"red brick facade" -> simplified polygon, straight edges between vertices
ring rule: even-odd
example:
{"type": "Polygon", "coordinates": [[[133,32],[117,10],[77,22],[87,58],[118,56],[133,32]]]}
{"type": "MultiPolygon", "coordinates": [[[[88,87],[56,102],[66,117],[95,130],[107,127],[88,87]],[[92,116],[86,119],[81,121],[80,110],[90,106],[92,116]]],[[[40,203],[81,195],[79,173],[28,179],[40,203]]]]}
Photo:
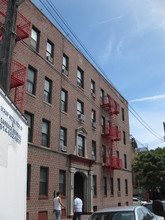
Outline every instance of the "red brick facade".
{"type": "Polygon", "coordinates": [[[66,38],[29,0],[25,0],[20,7],[21,12],[31,23],[31,28],[36,27],[40,34],[39,41],[39,48],[37,52],[31,48],[31,38],[29,37],[22,42],[20,41],[16,43],[14,51],[14,58],[26,67],[28,73],[28,67],[36,69],[36,87],[35,94],[31,94],[26,91],[24,101],[24,111],[33,115],[32,140],[28,145],[28,163],[31,167],[30,174],[30,187],[29,196],[27,200],[27,215],[29,220],[44,219],[50,220],[55,218],[53,211],[53,201],[54,191],[59,191],[59,170],[64,171],[65,179],[65,194],[62,199],[66,209],[63,210],[63,216],[71,216],[73,213],[73,195],[76,190],[81,191],[83,199],[85,213],[89,213],[97,209],[105,207],[132,204],[132,183],[131,162],[129,132],[128,103],[113,87],[66,38]],[[106,124],[114,116],[116,125],[121,132],[121,140],[114,143],[119,153],[119,158],[122,159],[122,169],[110,169],[110,166],[103,167],[102,145],[107,145],[107,156],[110,141],[101,135],[102,132],[101,119],[104,115],[106,124]],[[112,97],[120,107],[120,114],[109,115],[106,110],[101,107],[100,89],[104,89],[104,95],[112,97]],[[39,192],[40,184],[40,167],[46,167],[48,171],[48,189],[47,196],[41,197],[39,192]],[[42,119],[49,121],[50,129],[49,147],[45,147],[41,145],[42,135],[42,119]],[[51,100],[49,104],[44,100],[44,85],[45,77],[51,81],[51,100]],[[61,151],[60,144],[60,127],[66,128],[67,133],[66,142],[67,147],[66,152],[61,151]],[[80,122],[77,118],[77,100],[80,100],[84,105],[85,122],[80,122]],[[46,50],[47,40],[53,43],[53,64],[46,59],[46,50]],[[77,137],[80,134],[84,139],[85,152],[83,157],[78,156],[78,147],[77,137]],[[67,105],[67,112],[61,111],[61,91],[63,89],[68,93],[67,105]],[[62,73],[62,63],[63,53],[67,56],[69,60],[68,76],[62,73]],[[77,85],[77,70],[79,68],[83,71],[84,89],[77,85]],[[91,114],[92,108],[96,114],[96,130],[91,125],[91,114]],[[92,160],[92,141],[96,142],[96,160],[92,160]],[[96,176],[97,188],[97,194],[93,197],[93,175],[96,176]],[[91,97],[91,80],[95,81],[95,97],[91,97]],[[103,177],[105,177],[107,184],[107,195],[104,195],[103,177]],[[113,194],[110,193],[110,178],[113,177],[113,194]],[[117,185],[120,181],[120,190],[118,190],[117,185]],[[128,192],[126,194],[126,180],[127,182],[128,192]],[[123,136],[125,133],[125,143],[123,143],[123,136]],[[126,166],[124,163],[124,154],[126,158],[126,166]],[[121,118],[124,113],[124,119],[121,118]]]}

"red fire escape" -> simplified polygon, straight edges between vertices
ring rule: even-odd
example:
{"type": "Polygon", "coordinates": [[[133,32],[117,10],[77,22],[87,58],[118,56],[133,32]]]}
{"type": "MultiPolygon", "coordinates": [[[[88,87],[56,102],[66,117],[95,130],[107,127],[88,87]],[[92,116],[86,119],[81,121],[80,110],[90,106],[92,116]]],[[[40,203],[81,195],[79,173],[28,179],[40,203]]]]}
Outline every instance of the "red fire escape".
{"type": "MultiPolygon", "coordinates": [[[[21,64],[15,60],[12,61],[11,76],[10,89],[15,89],[14,102],[17,107],[19,107],[21,112],[23,111],[24,96],[25,92],[26,74],[26,67],[21,64]]],[[[15,40],[18,41],[29,37],[31,23],[19,12],[18,13],[17,17],[16,32],[16,36],[15,40]]],[[[7,0],[0,0],[0,41],[2,40],[3,30],[5,22],[6,13],[7,7],[7,0]]]]}
{"type": "Polygon", "coordinates": [[[121,169],[122,167],[122,161],[119,157],[117,149],[117,142],[121,140],[121,132],[118,128],[116,122],[116,114],[117,116],[120,112],[120,107],[118,103],[111,97],[110,96],[106,96],[105,98],[104,96],[104,103],[100,106],[107,112],[108,118],[108,123],[105,125],[103,125],[102,134],[102,136],[104,140],[104,147],[103,160],[103,167],[105,171],[110,172],[114,169],[121,169]]]}

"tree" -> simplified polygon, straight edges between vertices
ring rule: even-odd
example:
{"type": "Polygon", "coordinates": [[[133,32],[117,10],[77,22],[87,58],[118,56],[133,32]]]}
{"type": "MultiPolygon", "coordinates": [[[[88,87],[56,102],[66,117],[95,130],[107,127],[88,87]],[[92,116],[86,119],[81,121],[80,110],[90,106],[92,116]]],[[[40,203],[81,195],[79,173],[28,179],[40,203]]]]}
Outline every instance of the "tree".
{"type": "Polygon", "coordinates": [[[158,149],[148,151],[146,152],[140,152],[135,159],[132,166],[133,171],[141,184],[148,192],[152,192],[153,196],[158,193],[161,192],[163,195],[164,193],[165,181],[165,148],[156,148],[158,149]]]}

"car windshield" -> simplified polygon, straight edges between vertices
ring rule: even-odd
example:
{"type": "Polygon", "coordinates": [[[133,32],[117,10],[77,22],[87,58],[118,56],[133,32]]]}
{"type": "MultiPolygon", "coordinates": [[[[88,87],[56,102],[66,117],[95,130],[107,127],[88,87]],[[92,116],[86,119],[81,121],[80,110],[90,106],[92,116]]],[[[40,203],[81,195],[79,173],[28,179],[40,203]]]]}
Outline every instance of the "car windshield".
{"type": "Polygon", "coordinates": [[[93,214],[89,219],[90,220],[135,220],[134,213],[133,211],[119,211],[115,212],[114,210],[114,212],[98,213],[93,214]]]}

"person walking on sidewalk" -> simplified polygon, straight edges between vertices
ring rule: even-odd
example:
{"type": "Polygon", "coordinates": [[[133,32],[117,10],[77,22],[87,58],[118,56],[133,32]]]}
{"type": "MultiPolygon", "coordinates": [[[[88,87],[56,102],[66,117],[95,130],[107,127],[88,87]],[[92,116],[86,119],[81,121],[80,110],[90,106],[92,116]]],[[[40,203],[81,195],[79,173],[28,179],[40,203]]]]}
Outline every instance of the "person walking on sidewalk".
{"type": "Polygon", "coordinates": [[[56,219],[57,220],[61,220],[61,207],[66,207],[62,204],[61,195],[59,191],[58,193],[57,191],[56,196],[54,199],[54,208],[56,219]]]}
{"type": "Polygon", "coordinates": [[[82,200],[77,196],[79,195],[75,195],[74,198],[74,211],[73,220],[76,220],[78,217],[78,220],[81,220],[82,210],[83,203],[82,200]]]}

